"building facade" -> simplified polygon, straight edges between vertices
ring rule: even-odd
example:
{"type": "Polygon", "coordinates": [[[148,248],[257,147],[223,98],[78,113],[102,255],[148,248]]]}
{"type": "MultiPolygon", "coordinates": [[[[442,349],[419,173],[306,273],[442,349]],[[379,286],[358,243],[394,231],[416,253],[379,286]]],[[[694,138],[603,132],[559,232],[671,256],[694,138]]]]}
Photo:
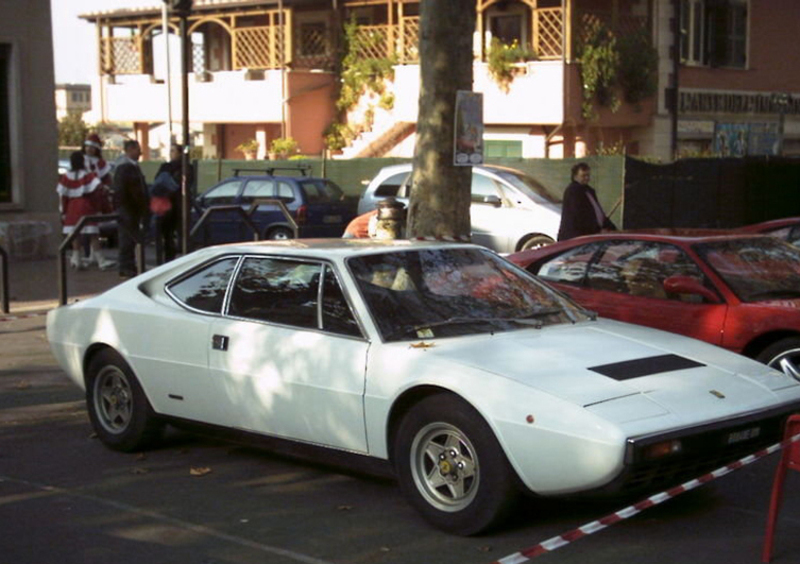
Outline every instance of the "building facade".
{"type": "MultiPolygon", "coordinates": [[[[483,93],[485,156],[558,157],[621,151],[668,160],[677,154],[720,152],[741,136],[749,137],[744,154],[767,150],[770,139],[779,139],[770,150],[794,151],[798,141],[797,100],[800,95],[800,75],[779,52],[800,23],[794,0],[476,0],[477,24],[474,34],[474,90],[483,93]],[[602,69],[610,50],[615,76],[602,69]]],[[[340,149],[342,156],[412,156],[419,90],[419,2],[406,0],[196,0],[187,22],[190,45],[189,118],[203,133],[203,152],[206,157],[242,158],[239,148],[246,140],[258,142],[258,157],[265,157],[274,139],[293,137],[304,154],[320,154],[328,147],[340,149]]],[[[140,140],[147,146],[149,132],[155,124],[182,120],[177,60],[179,19],[170,16],[165,29],[160,6],[149,9],[123,10],[83,15],[97,26],[99,65],[95,99],[101,119],[133,122],[140,140]]]]}
{"type": "Polygon", "coordinates": [[[58,121],[70,114],[78,114],[82,115],[91,110],[91,86],[88,84],[55,84],[55,97],[56,117],[58,121]]]}
{"type": "Polygon", "coordinates": [[[59,221],[55,191],[57,180],[57,132],[53,94],[54,90],[53,51],[51,35],[51,16],[49,0],[31,0],[27,2],[0,2],[0,245],[14,258],[28,258],[51,253],[58,241],[59,221]]]}

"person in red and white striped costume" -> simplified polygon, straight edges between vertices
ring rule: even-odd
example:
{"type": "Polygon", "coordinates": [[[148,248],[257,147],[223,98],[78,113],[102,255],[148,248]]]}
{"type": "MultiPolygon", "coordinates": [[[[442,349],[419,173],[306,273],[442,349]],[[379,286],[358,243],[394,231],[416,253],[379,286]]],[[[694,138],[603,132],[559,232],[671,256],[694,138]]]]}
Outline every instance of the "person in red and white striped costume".
{"type": "MultiPolygon", "coordinates": [[[[87,171],[84,167],[84,153],[77,151],[70,155],[70,171],[61,176],[56,190],[60,198],[59,207],[62,217],[63,231],[65,235],[72,233],[75,227],[82,217],[101,213],[104,207],[104,197],[102,183],[96,173],[87,171]]],[[[82,229],[82,234],[89,235],[91,252],[88,263],[95,263],[102,270],[114,267],[116,263],[104,257],[100,250],[99,229],[96,224],[87,224],[82,229]]],[[[71,268],[81,269],[85,266],[81,258],[81,242],[80,237],[76,237],[71,244],[73,249],[70,261],[71,268]]]]}

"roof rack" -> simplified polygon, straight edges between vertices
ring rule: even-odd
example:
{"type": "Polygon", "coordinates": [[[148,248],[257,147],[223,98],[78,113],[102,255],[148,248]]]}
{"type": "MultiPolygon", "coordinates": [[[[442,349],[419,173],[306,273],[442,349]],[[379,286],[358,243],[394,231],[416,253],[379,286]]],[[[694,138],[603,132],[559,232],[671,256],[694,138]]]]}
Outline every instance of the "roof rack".
{"type": "Polygon", "coordinates": [[[285,170],[286,171],[299,172],[301,176],[309,176],[312,169],[311,164],[299,164],[294,166],[281,166],[267,167],[262,169],[240,168],[233,168],[234,176],[239,176],[241,172],[245,172],[266,174],[270,176],[274,176],[275,171],[285,170]]]}

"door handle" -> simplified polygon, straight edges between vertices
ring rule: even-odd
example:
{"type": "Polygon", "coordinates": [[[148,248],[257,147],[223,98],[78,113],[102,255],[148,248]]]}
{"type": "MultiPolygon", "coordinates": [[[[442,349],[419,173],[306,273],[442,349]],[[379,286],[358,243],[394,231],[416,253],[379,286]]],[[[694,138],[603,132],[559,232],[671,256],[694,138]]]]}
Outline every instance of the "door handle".
{"type": "Polygon", "coordinates": [[[227,351],[229,342],[229,337],[222,335],[213,335],[212,342],[212,348],[216,350],[227,351]]]}

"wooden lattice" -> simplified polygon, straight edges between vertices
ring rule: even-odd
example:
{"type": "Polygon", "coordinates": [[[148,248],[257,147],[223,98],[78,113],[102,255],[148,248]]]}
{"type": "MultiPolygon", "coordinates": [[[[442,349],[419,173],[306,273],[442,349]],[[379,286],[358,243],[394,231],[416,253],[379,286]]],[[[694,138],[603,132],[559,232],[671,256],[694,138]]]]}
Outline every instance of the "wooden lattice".
{"type": "Polygon", "coordinates": [[[323,23],[318,24],[302,24],[297,32],[295,53],[292,62],[294,68],[315,69],[334,69],[335,61],[330,48],[330,38],[328,29],[323,23]]]}
{"type": "Polygon", "coordinates": [[[401,63],[419,63],[419,16],[405,17],[401,19],[401,43],[398,47],[398,53],[401,63]]]}
{"type": "Polygon", "coordinates": [[[392,51],[389,41],[389,25],[371,25],[369,26],[359,26],[356,31],[355,36],[357,57],[365,59],[379,59],[387,57],[392,51]]]}
{"type": "Polygon", "coordinates": [[[543,8],[534,10],[533,44],[533,48],[539,59],[557,59],[561,58],[563,51],[563,13],[561,8],[543,8]]]}
{"type": "Polygon", "coordinates": [[[142,72],[142,64],[138,38],[132,37],[128,38],[122,37],[105,37],[101,42],[101,49],[100,58],[103,71],[113,75],[126,74],[138,74],[142,72]]]}
{"type": "Polygon", "coordinates": [[[280,68],[283,59],[282,55],[283,47],[283,30],[278,26],[256,27],[242,28],[234,30],[234,69],[265,69],[280,68]]]}
{"type": "Polygon", "coordinates": [[[201,73],[205,71],[205,49],[203,44],[199,43],[192,43],[192,68],[188,70],[198,73],[201,73]]]}

